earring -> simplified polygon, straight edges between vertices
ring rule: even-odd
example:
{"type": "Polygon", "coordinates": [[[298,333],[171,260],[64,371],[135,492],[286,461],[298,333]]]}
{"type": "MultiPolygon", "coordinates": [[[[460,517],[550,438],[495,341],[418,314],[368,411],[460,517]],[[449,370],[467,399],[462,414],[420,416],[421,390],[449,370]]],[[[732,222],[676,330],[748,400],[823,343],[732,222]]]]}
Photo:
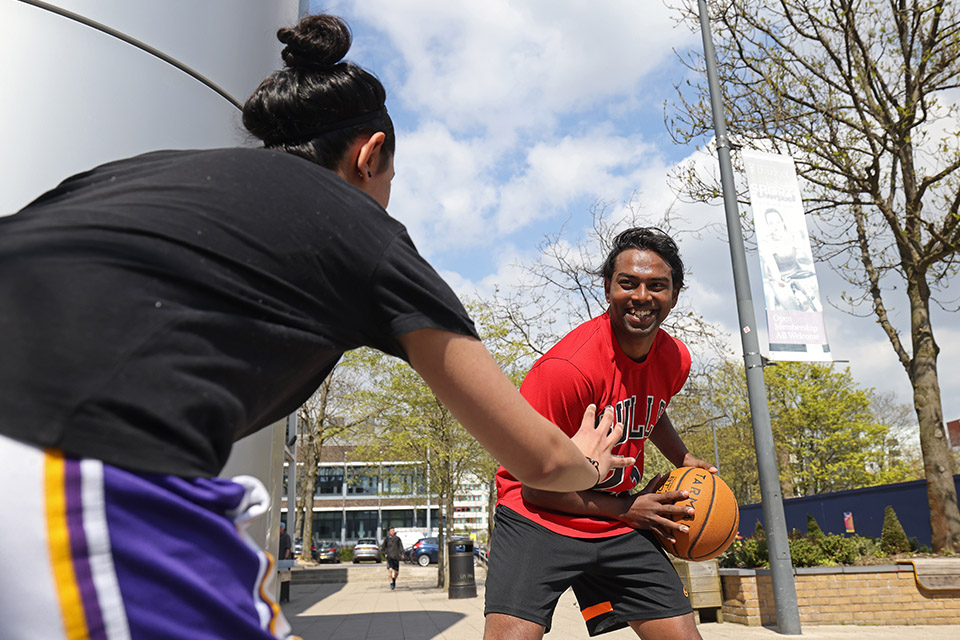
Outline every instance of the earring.
{"type": "Polygon", "coordinates": [[[371,173],[368,169],[367,173],[367,177],[369,178],[372,178],[372,171],[371,173]]]}

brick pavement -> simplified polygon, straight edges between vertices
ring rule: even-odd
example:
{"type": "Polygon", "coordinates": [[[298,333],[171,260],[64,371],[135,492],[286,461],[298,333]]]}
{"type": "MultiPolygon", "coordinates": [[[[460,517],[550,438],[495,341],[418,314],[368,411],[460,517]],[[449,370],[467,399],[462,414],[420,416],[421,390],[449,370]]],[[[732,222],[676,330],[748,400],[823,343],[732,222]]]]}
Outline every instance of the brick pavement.
{"type": "MultiPolygon", "coordinates": [[[[449,599],[447,591],[435,588],[436,567],[423,569],[404,564],[396,591],[389,590],[382,566],[371,566],[358,577],[352,569],[350,582],[337,584],[295,583],[290,586],[290,602],[283,604],[283,611],[302,640],[481,640],[483,629],[483,573],[478,571],[478,598],[449,599]]],[[[945,640],[960,639],[960,625],[930,626],[806,625],[800,637],[810,640],[945,640]]],[[[569,590],[561,599],[554,617],[554,627],[545,640],[587,640],[588,636],[572,594],[569,590]]],[[[699,626],[704,640],[772,640],[786,637],[769,628],[710,622],[699,626]]],[[[622,640],[636,637],[630,629],[602,635],[605,640],[622,640]]]]}

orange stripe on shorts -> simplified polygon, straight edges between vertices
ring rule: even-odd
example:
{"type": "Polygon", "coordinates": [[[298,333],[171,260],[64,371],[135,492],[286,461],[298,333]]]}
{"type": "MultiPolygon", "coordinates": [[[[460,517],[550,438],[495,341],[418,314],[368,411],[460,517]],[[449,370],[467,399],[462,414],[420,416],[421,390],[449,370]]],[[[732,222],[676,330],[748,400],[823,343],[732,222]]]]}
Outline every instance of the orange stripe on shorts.
{"type": "Polygon", "coordinates": [[[588,621],[605,613],[612,612],[613,608],[611,602],[607,601],[593,605],[582,610],[582,615],[585,621],[588,621]]]}

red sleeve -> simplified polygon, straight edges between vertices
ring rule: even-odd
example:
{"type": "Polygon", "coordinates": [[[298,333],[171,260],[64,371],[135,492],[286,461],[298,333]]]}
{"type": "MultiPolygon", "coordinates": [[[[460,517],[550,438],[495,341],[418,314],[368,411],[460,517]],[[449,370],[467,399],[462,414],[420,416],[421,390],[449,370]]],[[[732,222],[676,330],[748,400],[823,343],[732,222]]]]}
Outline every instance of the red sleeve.
{"type": "Polygon", "coordinates": [[[580,427],[585,409],[593,400],[594,395],[587,379],[579,369],[566,360],[554,358],[541,359],[527,375],[521,386],[521,393],[532,406],[543,416],[561,428],[571,438],[580,427]]]}
{"type": "Polygon", "coordinates": [[[680,353],[680,368],[675,386],[671,395],[676,395],[682,388],[688,378],[692,363],[692,359],[689,350],[683,342],[674,338],[680,353]]]}

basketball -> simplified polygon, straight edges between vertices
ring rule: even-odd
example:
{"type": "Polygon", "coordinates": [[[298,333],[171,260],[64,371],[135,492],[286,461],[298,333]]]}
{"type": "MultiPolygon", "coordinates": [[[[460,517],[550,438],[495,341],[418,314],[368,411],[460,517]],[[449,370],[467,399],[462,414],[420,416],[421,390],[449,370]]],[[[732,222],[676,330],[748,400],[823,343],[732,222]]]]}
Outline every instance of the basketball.
{"type": "Polygon", "coordinates": [[[689,492],[689,498],[675,503],[682,506],[691,505],[695,511],[693,519],[677,519],[689,527],[689,532],[672,531],[676,544],[661,538],[664,549],[669,553],[679,558],[694,561],[702,561],[712,559],[723,553],[736,538],[739,522],[739,511],[738,504],[731,489],[717,475],[700,468],[680,467],[671,472],[656,493],[685,490],[689,492]]]}

